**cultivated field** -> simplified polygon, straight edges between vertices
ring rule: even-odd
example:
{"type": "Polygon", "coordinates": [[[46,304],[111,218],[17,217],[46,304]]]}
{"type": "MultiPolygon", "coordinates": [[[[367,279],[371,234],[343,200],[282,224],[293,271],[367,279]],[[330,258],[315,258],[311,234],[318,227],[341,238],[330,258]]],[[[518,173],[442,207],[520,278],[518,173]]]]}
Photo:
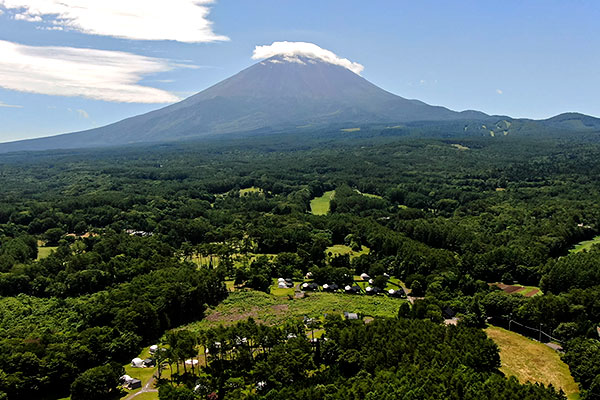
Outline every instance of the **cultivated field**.
{"type": "Polygon", "coordinates": [[[333,198],[335,194],[335,190],[326,192],[321,196],[313,199],[310,203],[311,209],[311,213],[315,215],[325,215],[329,212],[330,206],[330,202],[333,198]]]}
{"type": "Polygon", "coordinates": [[[538,382],[547,385],[551,384],[556,388],[561,388],[570,400],[579,399],[579,389],[571,375],[568,367],[560,358],[559,354],[548,346],[513,332],[495,326],[491,326],[485,330],[487,334],[499,347],[502,365],[500,369],[506,376],[514,376],[521,382],[538,382]]]}
{"type": "Polygon", "coordinates": [[[537,287],[533,286],[525,286],[516,284],[514,285],[509,285],[501,283],[494,283],[490,284],[498,287],[503,291],[508,294],[520,294],[526,297],[531,297],[541,295],[543,294],[541,290],[537,287]]]}

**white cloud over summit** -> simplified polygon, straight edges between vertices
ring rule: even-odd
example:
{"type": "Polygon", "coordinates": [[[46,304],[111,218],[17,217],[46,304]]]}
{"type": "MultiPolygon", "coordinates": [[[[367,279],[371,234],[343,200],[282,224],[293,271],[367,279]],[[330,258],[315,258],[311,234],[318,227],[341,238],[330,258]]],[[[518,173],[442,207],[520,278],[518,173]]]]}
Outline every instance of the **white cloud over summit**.
{"type": "Polygon", "coordinates": [[[210,42],[228,40],[226,36],[216,35],[212,29],[212,22],[208,20],[209,6],[215,0],[171,0],[167,1],[153,0],[0,0],[0,6],[11,12],[14,19],[47,24],[52,26],[75,30],[82,33],[138,40],[170,40],[193,43],[198,42],[210,42]]]}
{"type": "Polygon", "coordinates": [[[168,103],[180,100],[175,95],[163,90],[137,84],[144,76],[170,70],[176,67],[167,60],[142,56],[124,52],[65,47],[44,47],[28,46],[0,40],[0,87],[17,91],[50,95],[86,97],[92,99],[116,102],[145,103],[168,103]]]}
{"type": "Polygon", "coordinates": [[[301,42],[290,42],[284,41],[282,42],[275,42],[270,45],[256,46],[253,53],[252,59],[266,59],[278,55],[283,56],[286,61],[295,62],[303,62],[297,58],[301,56],[317,59],[346,68],[359,75],[364,68],[361,64],[349,60],[345,58],[341,58],[331,51],[324,49],[313,43],[301,42]]]}

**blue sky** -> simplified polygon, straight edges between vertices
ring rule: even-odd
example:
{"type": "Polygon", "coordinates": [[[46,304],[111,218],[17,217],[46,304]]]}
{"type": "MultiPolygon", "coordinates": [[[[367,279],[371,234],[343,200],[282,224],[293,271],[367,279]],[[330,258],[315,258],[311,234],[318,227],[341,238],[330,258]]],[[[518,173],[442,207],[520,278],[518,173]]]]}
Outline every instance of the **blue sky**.
{"type": "Polygon", "coordinates": [[[256,62],[251,57],[256,46],[282,41],[310,42],[364,66],[363,77],[393,93],[458,110],[473,109],[516,117],[545,118],[565,111],[577,111],[600,117],[600,26],[600,3],[593,1],[510,1],[449,1],[259,0],[247,1],[173,0],[169,1],[111,0],[97,1],[75,0],[0,0],[0,142],[89,129],[155,109],[200,91],[256,62]]]}

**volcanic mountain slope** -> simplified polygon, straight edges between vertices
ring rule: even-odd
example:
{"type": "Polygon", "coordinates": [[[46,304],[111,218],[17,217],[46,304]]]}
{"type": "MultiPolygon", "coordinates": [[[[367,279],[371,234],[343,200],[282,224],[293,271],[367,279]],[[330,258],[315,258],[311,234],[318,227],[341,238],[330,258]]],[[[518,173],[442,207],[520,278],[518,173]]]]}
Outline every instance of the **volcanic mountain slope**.
{"type": "Polygon", "coordinates": [[[516,120],[506,117],[492,117],[477,111],[456,112],[443,107],[429,105],[420,101],[406,99],[381,89],[346,67],[319,58],[302,55],[276,55],[257,63],[233,76],[201,92],[173,105],[96,129],[44,138],[0,144],[0,152],[113,146],[137,143],[164,142],[235,133],[282,131],[292,131],[298,128],[321,128],[331,126],[356,126],[362,124],[401,124],[422,122],[438,126],[446,121],[453,126],[464,120],[457,132],[472,135],[504,135],[553,130],[575,131],[600,129],[600,120],[579,114],[563,114],[544,121],[516,120]],[[502,126],[489,129],[489,123],[502,126]]]}
{"type": "Polygon", "coordinates": [[[486,118],[485,114],[475,111],[455,112],[446,108],[431,106],[416,100],[408,100],[390,93],[372,84],[347,68],[318,59],[304,56],[275,56],[258,63],[211,87],[176,104],[103,127],[86,131],[0,145],[0,151],[35,150],[105,146],[133,143],[158,142],[187,139],[217,134],[277,129],[293,129],[299,126],[323,126],[335,124],[381,123],[395,123],[415,121],[437,121],[486,118]]]}

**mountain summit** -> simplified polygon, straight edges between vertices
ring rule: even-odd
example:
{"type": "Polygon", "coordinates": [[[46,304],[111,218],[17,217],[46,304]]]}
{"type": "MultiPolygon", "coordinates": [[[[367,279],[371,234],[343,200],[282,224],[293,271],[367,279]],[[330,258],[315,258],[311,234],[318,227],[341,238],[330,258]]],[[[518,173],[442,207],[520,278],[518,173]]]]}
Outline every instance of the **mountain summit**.
{"type": "Polygon", "coordinates": [[[201,92],[173,105],[96,129],[44,138],[0,144],[0,152],[110,146],[134,143],[145,143],[192,139],[210,135],[277,130],[291,130],[301,127],[320,127],[345,124],[349,126],[371,123],[401,123],[421,121],[485,120],[488,115],[475,111],[456,112],[443,107],[429,105],[420,101],[406,99],[388,92],[374,85],[358,74],[362,69],[361,64],[353,63],[315,45],[302,43],[301,51],[288,51],[277,49],[276,43],[285,48],[290,42],[277,42],[270,46],[258,46],[254,58],[268,57],[233,76],[201,92]]]}

